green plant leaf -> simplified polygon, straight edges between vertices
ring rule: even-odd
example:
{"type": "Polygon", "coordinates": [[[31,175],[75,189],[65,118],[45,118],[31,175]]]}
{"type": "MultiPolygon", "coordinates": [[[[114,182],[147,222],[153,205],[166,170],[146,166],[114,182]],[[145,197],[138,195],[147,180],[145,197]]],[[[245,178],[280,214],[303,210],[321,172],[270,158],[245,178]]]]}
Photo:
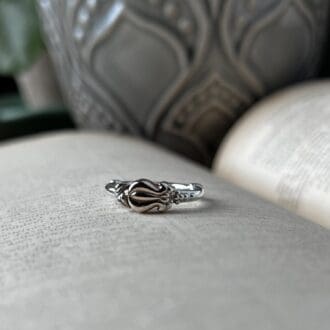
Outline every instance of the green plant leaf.
{"type": "Polygon", "coordinates": [[[0,74],[13,75],[21,72],[27,69],[37,58],[40,53],[44,48],[42,38],[39,27],[39,21],[37,13],[35,0],[0,0],[0,74]]]}

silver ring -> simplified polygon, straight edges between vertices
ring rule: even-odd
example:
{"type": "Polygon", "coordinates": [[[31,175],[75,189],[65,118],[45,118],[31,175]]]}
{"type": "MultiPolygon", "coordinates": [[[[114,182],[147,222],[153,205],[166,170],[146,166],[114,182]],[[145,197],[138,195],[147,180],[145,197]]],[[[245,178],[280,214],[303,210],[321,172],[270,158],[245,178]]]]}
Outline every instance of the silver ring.
{"type": "Polygon", "coordinates": [[[126,207],[131,209],[136,212],[140,213],[163,212],[167,211],[171,208],[173,204],[179,204],[185,202],[189,202],[197,200],[202,197],[204,193],[204,189],[202,185],[197,183],[184,184],[180,183],[172,183],[164,181],[160,182],[157,182],[146,179],[140,179],[131,181],[111,180],[105,187],[105,189],[116,197],[118,201],[126,207]]]}

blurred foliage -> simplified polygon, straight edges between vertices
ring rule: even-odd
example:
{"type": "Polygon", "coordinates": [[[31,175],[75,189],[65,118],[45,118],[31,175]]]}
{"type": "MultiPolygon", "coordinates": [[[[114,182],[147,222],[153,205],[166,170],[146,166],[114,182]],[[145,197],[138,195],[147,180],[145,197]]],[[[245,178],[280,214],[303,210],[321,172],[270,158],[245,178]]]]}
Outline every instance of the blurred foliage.
{"type": "Polygon", "coordinates": [[[27,69],[37,58],[40,53],[44,48],[41,33],[39,27],[39,22],[35,0],[0,0],[0,74],[7,75],[15,75],[27,69]]]}

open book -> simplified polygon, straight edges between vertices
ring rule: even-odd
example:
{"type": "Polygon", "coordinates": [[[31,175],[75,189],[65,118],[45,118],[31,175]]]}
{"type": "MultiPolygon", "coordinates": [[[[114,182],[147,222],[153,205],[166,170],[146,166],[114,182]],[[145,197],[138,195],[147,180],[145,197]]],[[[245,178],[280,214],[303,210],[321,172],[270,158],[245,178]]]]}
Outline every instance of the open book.
{"type": "Polygon", "coordinates": [[[330,228],[330,81],[320,81],[304,84],[278,93],[261,102],[251,109],[233,128],[219,151],[214,164],[216,173],[233,183],[260,196],[284,207],[308,219],[330,228]]]}
{"type": "Polygon", "coordinates": [[[274,330],[328,330],[330,322],[330,261],[330,232],[319,225],[306,220],[218,178],[209,171],[156,146],[138,139],[110,134],[66,132],[34,137],[0,145],[0,330],[107,330],[111,329],[128,330],[211,330],[215,329],[274,330]],[[180,182],[198,182],[204,185],[206,194],[202,201],[179,205],[167,213],[150,215],[136,214],[125,208],[103,188],[112,179],[134,179],[143,178],[180,182]]]}

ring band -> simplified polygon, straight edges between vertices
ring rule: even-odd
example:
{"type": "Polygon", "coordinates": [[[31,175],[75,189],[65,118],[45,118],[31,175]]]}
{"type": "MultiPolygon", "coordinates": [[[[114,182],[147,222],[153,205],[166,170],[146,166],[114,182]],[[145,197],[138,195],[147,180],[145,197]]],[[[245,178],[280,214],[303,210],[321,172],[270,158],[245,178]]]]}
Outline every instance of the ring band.
{"type": "Polygon", "coordinates": [[[146,179],[139,179],[137,180],[129,181],[113,180],[108,183],[105,187],[106,190],[114,195],[125,207],[129,208],[138,213],[163,212],[167,211],[171,208],[173,204],[179,204],[185,202],[189,202],[197,200],[202,197],[204,193],[204,189],[202,185],[197,183],[183,184],[183,183],[157,182],[146,179]]]}

